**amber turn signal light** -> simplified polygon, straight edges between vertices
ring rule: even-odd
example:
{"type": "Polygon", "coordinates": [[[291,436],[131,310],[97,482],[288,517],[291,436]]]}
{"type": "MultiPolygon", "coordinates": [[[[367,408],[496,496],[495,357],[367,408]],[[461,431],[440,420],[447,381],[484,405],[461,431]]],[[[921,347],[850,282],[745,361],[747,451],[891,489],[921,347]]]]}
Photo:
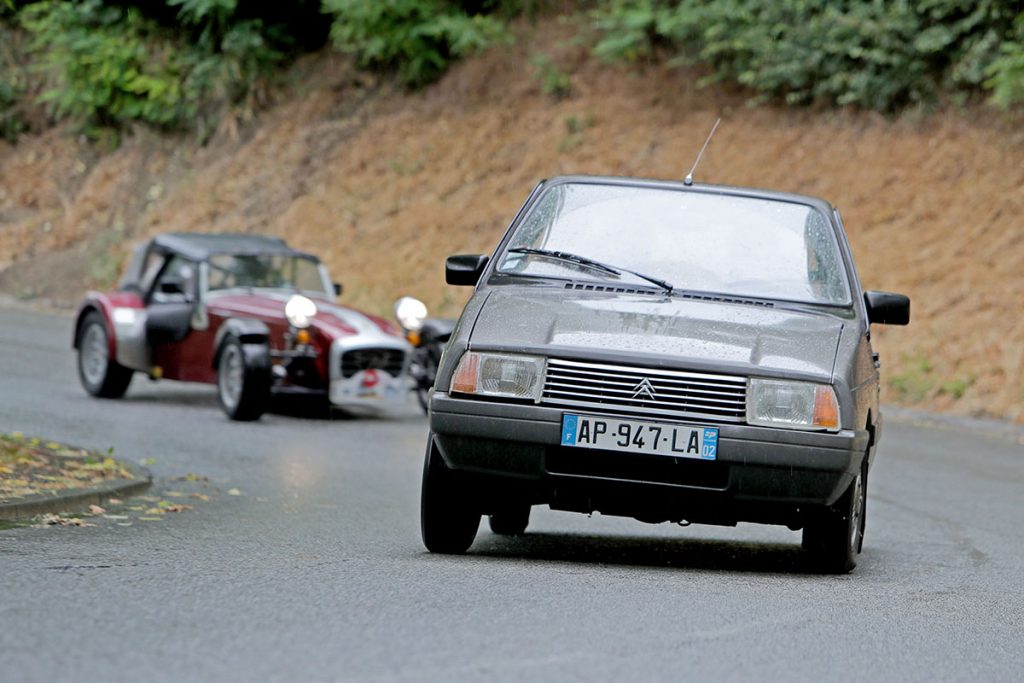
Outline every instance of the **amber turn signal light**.
{"type": "Polygon", "coordinates": [[[815,398],[813,418],[813,424],[819,427],[831,429],[837,429],[839,426],[839,413],[838,406],[834,391],[829,386],[817,386],[815,393],[815,398]]]}
{"type": "Polygon", "coordinates": [[[475,394],[477,390],[477,383],[480,359],[479,355],[469,352],[462,358],[452,379],[450,388],[452,392],[475,394]]]}

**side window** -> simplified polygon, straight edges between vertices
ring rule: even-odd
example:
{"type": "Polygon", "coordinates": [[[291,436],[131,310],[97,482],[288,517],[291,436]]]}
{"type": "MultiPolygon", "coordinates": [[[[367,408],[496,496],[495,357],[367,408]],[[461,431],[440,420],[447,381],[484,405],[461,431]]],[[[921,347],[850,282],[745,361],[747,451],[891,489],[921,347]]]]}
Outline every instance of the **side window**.
{"type": "Polygon", "coordinates": [[[170,259],[160,273],[153,285],[150,300],[155,303],[178,302],[190,302],[195,300],[196,285],[198,276],[198,267],[196,263],[176,255],[170,259]]]}
{"type": "Polygon", "coordinates": [[[151,288],[155,279],[166,260],[166,255],[156,251],[150,251],[145,256],[141,268],[138,285],[141,293],[148,292],[151,288]]]}

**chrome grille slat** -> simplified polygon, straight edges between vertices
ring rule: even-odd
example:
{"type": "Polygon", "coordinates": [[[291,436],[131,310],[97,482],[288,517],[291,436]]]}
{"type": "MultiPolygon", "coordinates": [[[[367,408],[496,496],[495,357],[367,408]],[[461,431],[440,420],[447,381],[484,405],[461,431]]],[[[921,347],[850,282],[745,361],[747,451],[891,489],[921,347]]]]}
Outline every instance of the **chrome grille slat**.
{"type": "MultiPolygon", "coordinates": [[[[719,384],[712,384],[708,382],[684,382],[677,380],[668,380],[661,377],[657,378],[658,385],[671,389],[690,391],[706,391],[710,393],[734,393],[739,386],[719,384]]],[[[554,375],[556,379],[581,384],[611,385],[631,387],[646,376],[638,375],[631,377],[614,378],[610,377],[599,378],[595,377],[579,377],[559,372],[554,375]]]]}
{"type": "MultiPolygon", "coordinates": [[[[703,399],[696,400],[689,397],[673,397],[674,399],[665,399],[656,401],[658,405],[690,406],[688,405],[711,407],[718,407],[724,409],[745,408],[745,402],[733,400],[717,399],[703,399]]],[[[545,391],[545,395],[555,398],[562,397],[571,399],[580,395],[576,392],[551,390],[545,391]]],[[[646,403],[642,400],[634,400],[631,394],[619,396],[606,396],[607,401],[621,401],[639,404],[646,403]]]]}
{"type": "Polygon", "coordinates": [[[346,378],[351,377],[361,370],[374,369],[382,371],[399,378],[405,365],[405,354],[402,350],[387,348],[360,348],[344,352],[340,359],[340,374],[346,378]]]}
{"type": "Polygon", "coordinates": [[[740,422],[745,419],[746,397],[746,378],[693,372],[549,359],[541,404],[595,409],[605,411],[648,414],[680,418],[707,419],[724,422],[740,422]],[[646,379],[654,390],[654,399],[637,393],[637,386],[646,379]]]}
{"type": "MultiPolygon", "coordinates": [[[[553,380],[549,377],[546,387],[552,387],[551,391],[556,391],[555,387],[564,387],[570,389],[577,389],[581,387],[591,388],[596,391],[627,394],[631,396],[634,392],[634,388],[639,379],[630,383],[624,383],[582,384],[563,381],[554,381],[562,378],[553,380]]],[[[671,396],[692,396],[697,395],[713,397],[729,397],[735,401],[736,391],[715,391],[704,389],[664,386],[659,384],[657,394],[671,396]]],[[[723,400],[710,398],[707,400],[723,400]]]]}
{"type": "Polygon", "coordinates": [[[624,374],[631,374],[639,377],[646,376],[675,377],[687,379],[708,379],[735,385],[746,386],[746,378],[733,376],[708,374],[685,371],[669,370],[657,368],[646,368],[627,366],[623,366],[556,359],[550,359],[549,368],[557,368],[580,372],[590,372],[596,375],[606,371],[624,374]]]}

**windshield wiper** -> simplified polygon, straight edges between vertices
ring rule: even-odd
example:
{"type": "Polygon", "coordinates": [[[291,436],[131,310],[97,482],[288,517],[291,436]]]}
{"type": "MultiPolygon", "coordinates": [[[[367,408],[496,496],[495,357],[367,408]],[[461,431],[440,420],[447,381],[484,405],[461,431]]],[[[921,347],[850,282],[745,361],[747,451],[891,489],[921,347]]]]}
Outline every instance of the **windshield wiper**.
{"type": "Polygon", "coordinates": [[[621,276],[623,271],[652,283],[663,289],[670,295],[675,288],[671,284],[664,280],[628,269],[609,265],[589,258],[568,252],[524,247],[510,248],[509,253],[533,254],[550,257],[583,265],[616,276],[621,276]]]}
{"type": "Polygon", "coordinates": [[[509,253],[519,253],[545,256],[586,266],[617,276],[621,275],[621,272],[615,268],[589,258],[568,252],[561,251],[522,247],[508,249],[509,253]]]}

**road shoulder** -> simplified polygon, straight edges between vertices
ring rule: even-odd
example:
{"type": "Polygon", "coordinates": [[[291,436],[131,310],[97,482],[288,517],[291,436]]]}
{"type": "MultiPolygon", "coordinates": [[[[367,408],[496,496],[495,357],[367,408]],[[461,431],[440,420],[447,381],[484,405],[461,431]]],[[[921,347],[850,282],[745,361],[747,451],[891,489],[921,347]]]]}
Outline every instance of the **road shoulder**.
{"type": "Polygon", "coordinates": [[[15,521],[49,513],[71,512],[88,509],[92,505],[101,505],[105,500],[136,495],[148,489],[152,482],[152,475],[146,468],[115,459],[110,455],[35,438],[28,438],[18,433],[0,435],[0,520],[15,521]]]}

